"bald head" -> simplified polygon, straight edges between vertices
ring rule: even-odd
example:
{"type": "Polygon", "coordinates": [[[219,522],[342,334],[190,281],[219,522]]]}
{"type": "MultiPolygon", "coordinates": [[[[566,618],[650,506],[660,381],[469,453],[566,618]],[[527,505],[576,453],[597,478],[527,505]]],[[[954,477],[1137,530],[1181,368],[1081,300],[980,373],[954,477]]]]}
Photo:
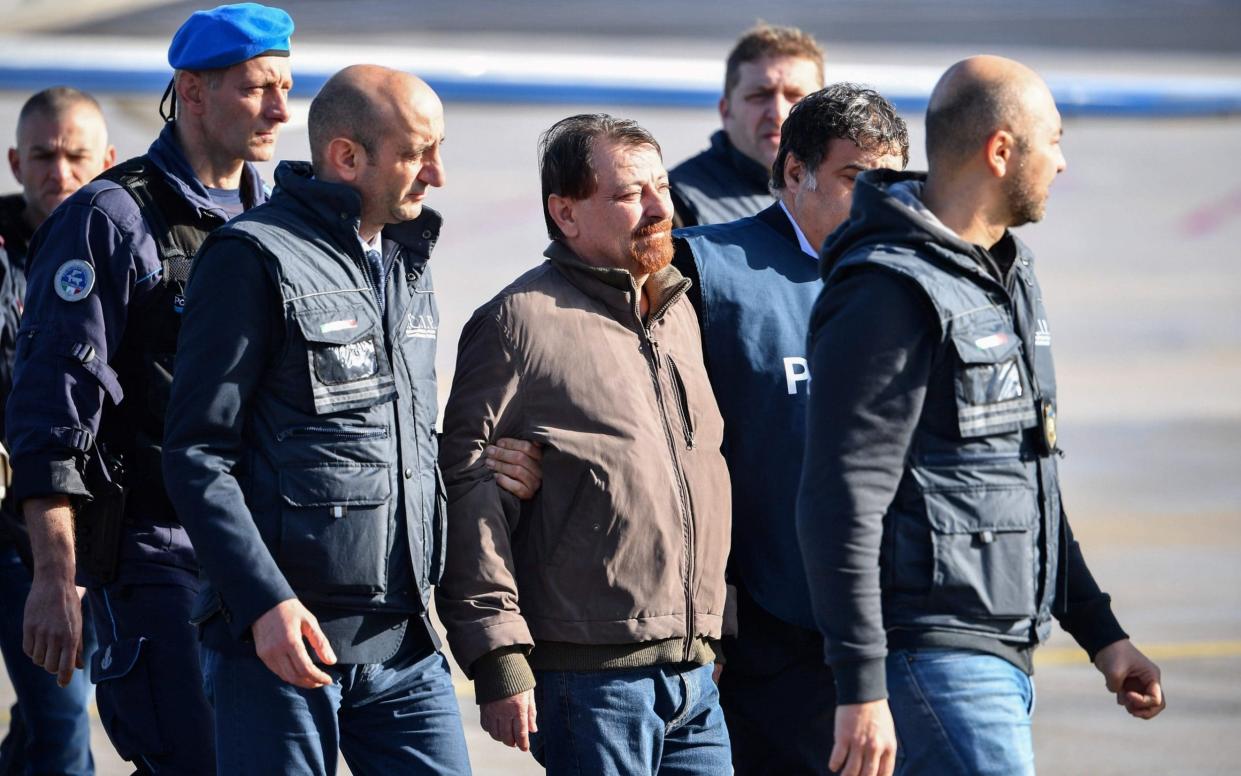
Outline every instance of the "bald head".
{"type": "Polygon", "coordinates": [[[407,132],[429,116],[442,116],[442,106],[437,95],[422,79],[408,73],[375,65],[354,65],[341,70],[328,80],[311,103],[308,118],[308,129],[313,163],[316,169],[322,167],[329,144],[336,138],[347,138],[357,143],[370,155],[376,154],[385,134],[407,132]]]}
{"type": "Polygon", "coordinates": [[[1033,71],[1019,62],[996,56],[976,56],[956,63],[944,73],[932,93],[928,107],[926,125],[928,162],[931,169],[956,167],[983,151],[988,140],[997,130],[1012,132],[1019,143],[1025,141],[1029,130],[1035,125],[1051,121],[1053,116],[1058,120],[1053,97],[1042,79],[1033,71]]]}
{"type": "Polygon", "coordinates": [[[317,178],[351,187],[361,198],[359,234],[368,241],[385,225],[412,220],[420,215],[427,188],[441,186],[446,182],[440,149],[444,134],[443,107],[437,95],[424,81],[410,74],[374,65],[357,65],[342,70],[330,78],[310,106],[308,124],[314,170],[317,178]]]}

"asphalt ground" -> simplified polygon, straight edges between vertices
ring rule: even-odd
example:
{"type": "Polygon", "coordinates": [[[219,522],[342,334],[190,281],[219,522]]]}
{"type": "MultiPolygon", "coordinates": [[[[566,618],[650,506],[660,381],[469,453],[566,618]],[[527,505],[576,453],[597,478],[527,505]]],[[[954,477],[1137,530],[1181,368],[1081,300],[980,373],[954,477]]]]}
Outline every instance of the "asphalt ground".
{"type": "MultiPolygon", "coordinates": [[[[1241,772],[1241,524],[1241,177],[1241,118],[1190,120],[1080,120],[1067,123],[1064,146],[1070,167],[1055,185],[1045,221],[1019,231],[1034,251],[1051,318],[1060,385],[1064,488],[1067,508],[1095,575],[1112,595],[1123,625],[1163,669],[1169,709],[1151,723],[1128,719],[1104,690],[1101,679],[1063,633],[1056,635],[1037,660],[1036,758],[1041,772],[1061,774],[1233,774],[1241,772]]],[[[447,219],[433,263],[442,318],[439,361],[441,401],[450,384],[457,337],[470,312],[520,273],[539,262],[545,245],[534,152],[537,134],[565,114],[608,106],[493,106],[450,103],[447,107],[447,187],[428,199],[447,219]]],[[[709,111],[626,109],[657,135],[671,164],[700,149],[718,121],[709,111]]],[[[121,158],[141,152],[158,129],[154,95],[104,101],[121,158]]],[[[476,774],[537,773],[531,759],[491,742],[479,727],[469,684],[458,684],[476,774]]],[[[1085,61],[1105,69],[1138,59],[1036,50],[1031,59],[1049,67],[1085,61]]],[[[306,158],[305,103],[299,103],[279,145],[282,158],[306,158]]],[[[1170,58],[1170,69],[1180,72],[1238,72],[1236,58],[1170,58]]],[[[127,773],[96,724],[95,751],[100,774],[127,773]]],[[[0,93],[0,139],[9,139],[23,95],[0,93]]],[[[911,168],[923,167],[921,120],[909,116],[914,150],[911,168]]],[[[12,695],[6,681],[0,685],[0,726],[12,695]]],[[[889,50],[891,59],[916,60],[920,53],[901,47],[889,50]]],[[[7,171],[0,172],[0,192],[14,188],[7,171]]],[[[868,49],[867,58],[886,60],[884,49],[868,49]]],[[[924,55],[941,62],[952,47],[924,55]]]]}

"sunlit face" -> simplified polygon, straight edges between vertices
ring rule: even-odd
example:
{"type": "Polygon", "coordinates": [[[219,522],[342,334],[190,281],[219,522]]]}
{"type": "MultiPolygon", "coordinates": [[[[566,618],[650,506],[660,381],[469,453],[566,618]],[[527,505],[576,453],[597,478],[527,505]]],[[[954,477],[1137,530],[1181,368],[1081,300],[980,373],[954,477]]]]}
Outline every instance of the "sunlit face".
{"type": "Polygon", "coordinates": [[[596,140],[592,155],[592,163],[597,183],[594,193],[586,199],[570,201],[572,224],[564,230],[569,245],[582,260],[594,265],[626,269],[635,275],[648,275],[661,269],[671,262],[673,251],[671,236],[673,210],[667,174],[659,152],[650,145],[630,146],[607,140],[596,140]]]}
{"type": "Polygon", "coordinates": [[[738,65],[738,82],[720,101],[720,110],[724,129],[732,145],[745,155],[769,169],[775,160],[780,142],[781,128],[792,106],[808,94],[822,88],[819,70],[813,61],[804,58],[782,56],[763,58],[738,65]]]}
{"type": "Polygon", "coordinates": [[[785,176],[786,190],[782,197],[809,242],[818,250],[829,235],[849,217],[856,177],[862,172],[880,168],[899,170],[903,167],[902,155],[890,149],[863,149],[850,140],[843,138],[833,138],[828,143],[826,156],[810,176],[791,153],[787,156],[785,176]]]}
{"type": "Polygon", "coordinates": [[[227,68],[214,81],[210,75],[204,75],[202,92],[203,106],[201,121],[207,141],[217,155],[254,162],[270,160],[274,154],[276,141],[281,125],[289,121],[288,94],[292,86],[288,57],[274,56],[260,56],[227,68]]]}
{"type": "Polygon", "coordinates": [[[420,95],[396,122],[402,128],[391,130],[382,135],[360,169],[355,184],[363,200],[363,222],[371,224],[390,224],[413,220],[421,214],[427,188],[444,186],[446,178],[441,152],[445,132],[442,105],[434,93],[420,95]]]}
{"type": "Polygon", "coordinates": [[[108,144],[106,127],[102,115],[92,104],[79,103],[55,115],[47,115],[40,111],[30,114],[18,127],[17,147],[9,150],[9,161],[14,176],[22,187],[23,193],[32,222],[42,222],[61,202],[112,164],[115,159],[115,149],[108,144]]]}
{"type": "Polygon", "coordinates": [[[1038,222],[1043,218],[1051,185],[1057,175],[1065,170],[1067,165],[1061,146],[1063,131],[1061,118],[1049,92],[1044,95],[1040,92],[1040,98],[1036,103],[1036,109],[1030,111],[1029,127],[1019,141],[1010,162],[1015,168],[1004,178],[1003,187],[1010,215],[1009,226],[1015,227],[1027,223],[1038,222]]]}

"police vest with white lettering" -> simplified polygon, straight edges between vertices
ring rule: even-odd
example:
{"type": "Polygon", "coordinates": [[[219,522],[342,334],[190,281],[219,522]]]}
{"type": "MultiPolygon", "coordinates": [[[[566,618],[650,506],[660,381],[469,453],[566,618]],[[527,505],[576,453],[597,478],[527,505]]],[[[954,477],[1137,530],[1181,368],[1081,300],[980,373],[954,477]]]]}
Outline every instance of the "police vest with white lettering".
{"type": "Polygon", "coordinates": [[[777,203],[755,216],[728,223],[677,231],[693,251],[701,292],[704,347],[708,370],[725,425],[724,451],[731,474],[733,497],[733,554],[729,562],[747,592],[768,612],[803,628],[815,628],[794,523],[797,492],[802,466],[807,398],[811,389],[805,349],[810,312],[822,286],[817,261],[801,250],[789,219],[777,203]]]}

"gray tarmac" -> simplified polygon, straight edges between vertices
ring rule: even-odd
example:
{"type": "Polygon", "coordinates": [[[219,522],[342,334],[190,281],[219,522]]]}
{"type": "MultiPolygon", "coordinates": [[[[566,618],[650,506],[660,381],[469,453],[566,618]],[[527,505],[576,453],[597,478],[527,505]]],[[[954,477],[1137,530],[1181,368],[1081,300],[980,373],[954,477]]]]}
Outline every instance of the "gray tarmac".
{"type": "MultiPolygon", "coordinates": [[[[1034,249],[1049,311],[1061,386],[1061,430],[1066,507],[1093,570],[1134,639],[1162,665],[1169,706],[1151,723],[1128,719],[1070,639],[1058,633],[1037,660],[1036,760],[1046,774],[1241,774],[1241,117],[1197,120],[1077,120],[1067,123],[1064,143],[1069,169],[1057,180],[1045,220],[1018,233],[1034,249]]],[[[520,273],[540,262],[544,245],[534,145],[539,132],[569,112],[607,110],[607,106],[496,106],[450,103],[447,107],[447,187],[428,198],[447,220],[433,263],[441,314],[439,367],[441,401],[450,385],[458,333],[471,311],[520,273]]],[[[719,120],[709,111],[634,109],[624,111],[654,131],[670,164],[700,149],[719,120]]],[[[106,99],[105,108],[122,158],[141,152],[158,129],[154,96],[106,99]]],[[[540,771],[526,755],[506,750],[480,731],[470,687],[462,682],[458,690],[477,774],[526,774],[540,771]]],[[[1029,59],[1043,66],[1125,69],[1152,59],[1132,53],[1092,54],[1033,48],[1029,59]]],[[[932,48],[845,48],[841,59],[948,64],[965,43],[932,48]]],[[[1169,72],[1208,75],[1241,71],[1236,55],[1161,54],[1169,72]]],[[[297,103],[279,148],[283,158],[306,158],[305,103],[297,103]]],[[[96,723],[95,752],[101,775],[126,773],[96,723]]],[[[0,139],[10,139],[22,95],[0,93],[0,139]]],[[[914,148],[912,168],[923,167],[921,120],[908,116],[914,148]]],[[[6,718],[12,689],[0,677],[0,728],[6,718]]],[[[0,192],[14,188],[6,170],[0,173],[0,192]]]]}

